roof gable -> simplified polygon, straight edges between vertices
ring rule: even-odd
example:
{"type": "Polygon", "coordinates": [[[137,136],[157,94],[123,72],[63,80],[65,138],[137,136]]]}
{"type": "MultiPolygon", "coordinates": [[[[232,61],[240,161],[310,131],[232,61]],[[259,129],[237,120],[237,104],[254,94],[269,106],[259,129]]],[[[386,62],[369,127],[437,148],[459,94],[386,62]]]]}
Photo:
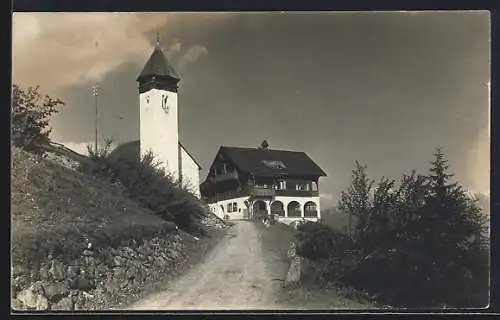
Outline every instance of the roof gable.
{"type": "Polygon", "coordinates": [[[220,148],[216,160],[221,154],[228,161],[232,163],[243,172],[253,174],[259,176],[284,176],[288,175],[307,176],[326,176],[326,174],[306,153],[302,152],[279,150],[273,150],[269,149],[265,150],[254,148],[228,147],[224,146],[220,148]]]}
{"type": "Polygon", "coordinates": [[[198,166],[199,170],[202,170],[202,166],[199,163],[188,151],[182,144],[179,140],[179,147],[183,149],[181,150],[184,150],[189,157],[194,161],[197,166],[198,166]]]}

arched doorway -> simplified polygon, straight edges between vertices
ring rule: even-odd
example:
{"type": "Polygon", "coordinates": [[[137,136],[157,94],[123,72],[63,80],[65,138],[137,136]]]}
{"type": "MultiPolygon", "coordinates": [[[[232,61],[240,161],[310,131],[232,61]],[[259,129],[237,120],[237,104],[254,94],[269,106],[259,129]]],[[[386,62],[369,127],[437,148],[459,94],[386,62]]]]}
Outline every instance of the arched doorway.
{"type": "Polygon", "coordinates": [[[309,201],[305,203],[304,208],[304,216],[307,217],[313,218],[317,218],[318,214],[317,210],[317,206],[315,202],[309,201]]]}
{"type": "Polygon", "coordinates": [[[258,201],[255,201],[252,208],[254,217],[255,218],[257,219],[266,215],[268,215],[267,208],[267,206],[265,202],[261,200],[256,200],[258,201]]]}
{"type": "Polygon", "coordinates": [[[281,216],[285,216],[284,207],[283,203],[280,201],[274,201],[271,205],[271,214],[275,214],[281,216]]]}
{"type": "Polygon", "coordinates": [[[300,204],[296,201],[292,201],[288,204],[287,209],[288,217],[301,217],[301,211],[300,204]]]}

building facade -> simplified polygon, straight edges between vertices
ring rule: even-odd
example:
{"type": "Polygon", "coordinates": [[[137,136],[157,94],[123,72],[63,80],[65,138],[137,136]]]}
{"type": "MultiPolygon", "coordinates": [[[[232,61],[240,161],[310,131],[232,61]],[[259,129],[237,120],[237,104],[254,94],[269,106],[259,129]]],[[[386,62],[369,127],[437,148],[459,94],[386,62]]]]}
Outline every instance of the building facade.
{"type": "Polygon", "coordinates": [[[262,216],[273,214],[278,216],[281,221],[304,219],[315,221],[320,218],[319,178],[326,176],[325,172],[314,163],[308,155],[302,152],[279,150],[271,150],[266,147],[252,148],[227,147],[223,146],[219,150],[210,168],[206,179],[200,186],[201,196],[209,205],[212,211],[221,218],[238,219],[256,219],[262,216]]]}

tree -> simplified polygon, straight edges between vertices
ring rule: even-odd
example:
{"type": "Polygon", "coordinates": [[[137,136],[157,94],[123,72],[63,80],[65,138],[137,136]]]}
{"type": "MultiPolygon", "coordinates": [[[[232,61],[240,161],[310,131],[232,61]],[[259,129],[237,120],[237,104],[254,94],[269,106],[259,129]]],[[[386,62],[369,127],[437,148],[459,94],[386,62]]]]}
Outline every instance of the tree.
{"type": "Polygon", "coordinates": [[[396,229],[396,242],[399,247],[404,246],[405,243],[415,241],[422,237],[419,224],[423,220],[425,201],[428,191],[426,183],[428,177],[421,175],[417,175],[414,169],[409,175],[404,174],[397,192],[397,206],[394,224],[396,229]]]}
{"type": "Polygon", "coordinates": [[[398,193],[393,190],[395,184],[395,180],[389,179],[383,177],[378,184],[374,191],[373,201],[367,223],[367,227],[364,235],[372,239],[366,243],[371,244],[371,249],[378,248],[384,250],[394,247],[393,239],[395,238],[395,231],[396,227],[394,223],[396,219],[397,199],[398,193]]]}
{"type": "Polygon", "coordinates": [[[51,116],[58,112],[58,108],[64,105],[64,102],[57,98],[55,99],[47,95],[43,96],[38,90],[39,86],[23,89],[17,85],[13,85],[11,110],[12,136],[11,138],[14,145],[19,146],[31,151],[39,151],[39,145],[48,142],[50,132],[49,123],[51,116]]]}
{"type": "Polygon", "coordinates": [[[358,241],[358,237],[362,236],[364,231],[366,230],[371,207],[370,200],[372,188],[374,181],[368,178],[366,171],[367,166],[363,166],[356,160],[356,169],[352,170],[351,183],[347,191],[342,191],[338,206],[339,210],[340,210],[351,216],[356,217],[357,222],[354,234],[354,239],[358,241]]]}
{"type": "Polygon", "coordinates": [[[431,283],[438,296],[450,299],[455,303],[467,303],[472,288],[479,282],[484,282],[488,259],[485,253],[487,240],[484,236],[483,226],[481,210],[475,200],[471,198],[457,182],[449,182],[453,174],[448,173],[449,166],[441,149],[437,148],[428,179],[428,192],[425,203],[425,215],[419,232],[422,232],[424,241],[420,244],[426,247],[427,257],[432,264],[428,273],[429,283],[431,283]],[[465,295],[451,297],[447,291],[468,293],[465,295]]]}
{"type": "Polygon", "coordinates": [[[339,203],[339,209],[358,218],[359,222],[356,228],[355,243],[362,255],[345,278],[348,282],[366,289],[383,293],[396,303],[432,306],[445,303],[459,307],[479,307],[487,303],[489,258],[488,253],[488,232],[487,215],[483,213],[476,200],[468,195],[458,183],[450,181],[454,174],[449,172],[448,162],[442,150],[437,148],[428,176],[419,175],[414,171],[402,177],[401,182],[396,189],[394,179],[382,178],[374,189],[371,198],[373,181],[367,177],[365,168],[357,163],[353,171],[351,184],[347,190],[342,193],[339,203]]]}

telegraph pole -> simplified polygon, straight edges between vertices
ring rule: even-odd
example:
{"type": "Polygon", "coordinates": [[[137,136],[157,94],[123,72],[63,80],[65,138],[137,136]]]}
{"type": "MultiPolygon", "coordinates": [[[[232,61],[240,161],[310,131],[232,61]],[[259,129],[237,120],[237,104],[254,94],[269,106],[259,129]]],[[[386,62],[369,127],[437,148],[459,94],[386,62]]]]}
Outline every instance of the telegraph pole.
{"type": "Polygon", "coordinates": [[[98,101],[99,87],[100,86],[96,85],[92,87],[92,95],[94,96],[95,108],[95,145],[94,149],[96,156],[98,152],[98,124],[99,126],[98,117],[99,116],[98,101]]]}

